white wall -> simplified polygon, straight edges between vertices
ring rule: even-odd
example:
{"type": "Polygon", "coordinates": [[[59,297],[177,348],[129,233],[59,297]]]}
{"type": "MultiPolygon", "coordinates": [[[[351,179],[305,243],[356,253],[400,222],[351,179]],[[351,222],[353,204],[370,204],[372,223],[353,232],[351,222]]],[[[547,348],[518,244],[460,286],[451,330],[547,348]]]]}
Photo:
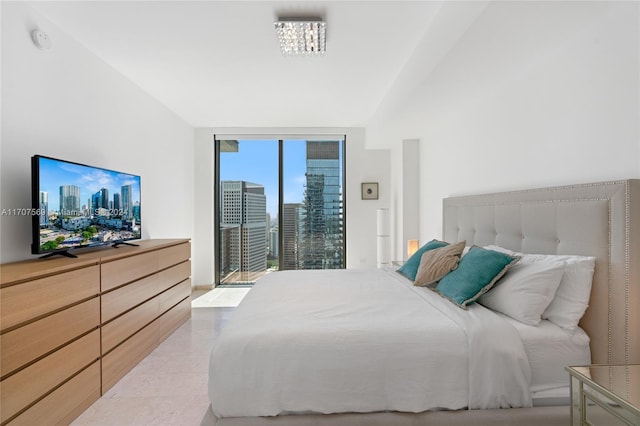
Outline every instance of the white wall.
{"type": "Polygon", "coordinates": [[[639,2],[495,2],[475,8],[471,13],[456,2],[443,7],[443,13],[453,23],[457,12],[470,24],[467,30],[446,34],[442,26],[426,31],[425,38],[401,74],[412,78],[413,87],[407,87],[407,80],[398,80],[367,127],[368,144],[382,147],[390,140],[395,165],[401,157],[402,139],[420,139],[421,242],[441,236],[441,205],[443,197],[475,193],[640,177],[639,2]],[[424,59],[435,35],[451,48],[441,53],[441,60],[435,65],[424,59]]]}
{"type": "Polygon", "coordinates": [[[359,128],[196,128],[195,163],[195,183],[196,217],[198,240],[195,244],[197,252],[193,280],[194,286],[208,286],[214,282],[213,245],[213,230],[206,227],[213,222],[213,155],[213,133],[238,137],[242,135],[302,136],[307,135],[346,135],[346,215],[347,251],[346,255],[348,268],[376,268],[376,209],[382,207],[390,207],[391,188],[389,166],[389,150],[385,149],[366,150],[364,129],[359,128]],[[360,182],[379,182],[379,200],[361,200],[360,182]]]}
{"type": "Polygon", "coordinates": [[[213,128],[196,128],[195,133],[195,145],[194,166],[195,178],[194,182],[195,204],[195,220],[197,235],[192,244],[193,253],[192,257],[193,265],[192,286],[206,287],[212,285],[214,281],[214,209],[214,160],[215,156],[213,128]]]}
{"type": "Polygon", "coordinates": [[[395,259],[404,260],[408,259],[407,244],[409,240],[415,240],[419,239],[420,233],[419,227],[420,213],[420,187],[419,140],[413,139],[402,141],[401,154],[401,168],[398,174],[401,176],[401,187],[399,196],[402,200],[400,208],[402,213],[399,218],[398,225],[400,226],[398,235],[400,238],[395,257],[395,259]]]}
{"type": "MultiPolygon", "coordinates": [[[[346,154],[347,163],[346,178],[347,182],[346,195],[347,205],[346,209],[347,259],[347,268],[375,268],[377,257],[377,241],[376,237],[378,208],[390,208],[392,192],[390,169],[390,151],[386,149],[367,149],[364,129],[356,128],[347,129],[346,154]],[[361,182],[378,182],[379,200],[361,200],[361,182]]],[[[390,247],[389,252],[393,253],[390,247]]]]}
{"type": "MultiPolygon", "coordinates": [[[[2,106],[0,203],[4,209],[30,207],[30,156],[39,154],[140,175],[142,186],[141,203],[143,238],[193,237],[194,224],[193,155],[194,129],[43,17],[21,2],[2,2],[2,62],[1,66],[2,106]],[[30,30],[40,28],[50,35],[53,45],[48,51],[38,50],[30,40],[30,30]]],[[[1,247],[0,260],[4,262],[30,258],[31,218],[2,216],[0,220],[1,247]]]]}

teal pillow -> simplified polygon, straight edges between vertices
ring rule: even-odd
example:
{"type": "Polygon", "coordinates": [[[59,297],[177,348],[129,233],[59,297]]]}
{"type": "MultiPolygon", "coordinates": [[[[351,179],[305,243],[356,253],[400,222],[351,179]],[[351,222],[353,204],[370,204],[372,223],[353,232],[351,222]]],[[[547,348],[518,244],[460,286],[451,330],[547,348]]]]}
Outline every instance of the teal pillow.
{"type": "Polygon", "coordinates": [[[520,257],[489,250],[476,246],[472,246],[468,253],[462,257],[457,268],[443,277],[435,288],[435,291],[464,309],[492,287],[507,271],[513,265],[519,261],[520,257]]]}
{"type": "Polygon", "coordinates": [[[418,249],[397,271],[408,278],[413,282],[414,281],[418,271],[422,255],[424,252],[446,246],[449,243],[433,239],[418,249]]]}

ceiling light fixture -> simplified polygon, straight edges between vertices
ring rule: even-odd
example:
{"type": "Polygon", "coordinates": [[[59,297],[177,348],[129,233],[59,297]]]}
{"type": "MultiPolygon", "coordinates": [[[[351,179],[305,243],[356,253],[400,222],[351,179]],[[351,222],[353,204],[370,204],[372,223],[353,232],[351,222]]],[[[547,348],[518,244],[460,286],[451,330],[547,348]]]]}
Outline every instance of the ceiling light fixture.
{"type": "Polygon", "coordinates": [[[297,55],[309,55],[324,54],[326,46],[326,40],[325,36],[326,30],[326,23],[316,18],[308,19],[295,19],[279,20],[274,23],[278,36],[281,48],[282,54],[286,56],[297,55]]]}

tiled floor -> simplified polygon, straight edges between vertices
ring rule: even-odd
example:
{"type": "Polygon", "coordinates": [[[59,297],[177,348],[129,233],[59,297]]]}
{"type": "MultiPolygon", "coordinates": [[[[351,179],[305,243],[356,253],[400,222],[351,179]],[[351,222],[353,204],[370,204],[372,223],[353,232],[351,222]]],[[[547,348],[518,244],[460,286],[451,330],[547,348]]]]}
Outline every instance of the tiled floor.
{"type": "Polygon", "coordinates": [[[107,425],[111,426],[140,425],[177,425],[184,426],[213,424],[213,416],[210,412],[207,387],[209,357],[213,342],[229,315],[235,308],[192,308],[192,317],[162,343],[112,388],[74,421],[71,425],[107,425]]]}
{"type": "Polygon", "coordinates": [[[205,307],[224,307],[237,306],[251,289],[251,287],[231,287],[223,288],[219,287],[205,293],[200,296],[193,298],[192,303],[192,307],[196,308],[205,307]]]}

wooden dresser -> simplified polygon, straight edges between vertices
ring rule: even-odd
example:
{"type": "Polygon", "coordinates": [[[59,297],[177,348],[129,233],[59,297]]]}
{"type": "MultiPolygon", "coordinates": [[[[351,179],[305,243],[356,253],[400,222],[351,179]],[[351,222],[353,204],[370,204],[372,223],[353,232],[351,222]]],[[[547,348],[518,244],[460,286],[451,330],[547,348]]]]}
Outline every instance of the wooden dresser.
{"type": "Polygon", "coordinates": [[[190,317],[191,269],[189,240],[148,240],[136,242],[140,247],[123,246],[81,253],[77,259],[62,258],[40,259],[0,265],[0,425],[25,425],[69,423],[86,409],[178,327],[190,317]]]}

